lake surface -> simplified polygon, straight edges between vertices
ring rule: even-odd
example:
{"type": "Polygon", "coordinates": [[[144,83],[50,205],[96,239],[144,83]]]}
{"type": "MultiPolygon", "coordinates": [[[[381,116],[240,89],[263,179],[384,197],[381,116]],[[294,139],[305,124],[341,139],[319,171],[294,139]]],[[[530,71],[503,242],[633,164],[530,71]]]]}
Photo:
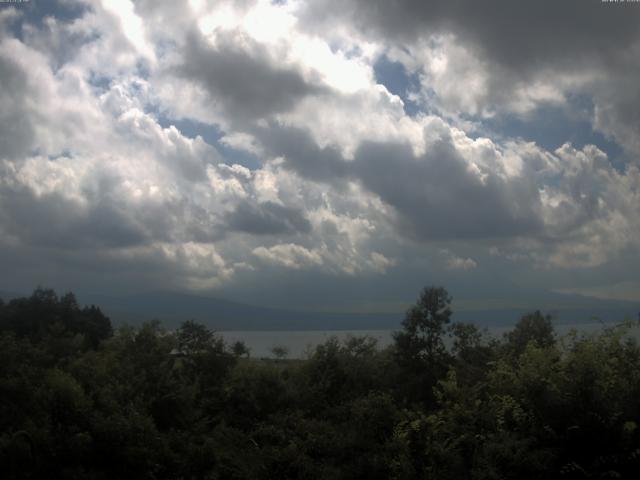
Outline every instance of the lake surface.
{"type": "Polygon", "coordinates": [[[392,330],[354,330],[350,331],[342,330],[326,330],[322,331],[225,331],[219,332],[228,344],[239,340],[244,342],[250,350],[250,354],[252,358],[275,357],[270,350],[277,345],[287,348],[289,352],[286,358],[304,358],[318,345],[322,344],[332,337],[344,340],[350,336],[370,336],[378,339],[378,345],[381,349],[392,343],[392,330]]]}
{"type": "MultiPolygon", "coordinates": [[[[384,348],[393,342],[392,336],[393,330],[324,330],[320,331],[219,331],[227,343],[238,341],[243,341],[250,350],[251,358],[270,358],[275,357],[271,351],[272,347],[284,347],[288,349],[287,358],[305,358],[316,346],[325,342],[330,338],[334,336],[343,341],[350,336],[369,336],[377,339],[379,348],[384,348]]],[[[562,336],[567,334],[571,329],[575,329],[582,333],[592,333],[600,331],[611,324],[604,325],[600,323],[581,323],[577,324],[564,324],[554,325],[557,335],[562,336]]],[[[512,330],[513,326],[507,327],[487,327],[489,335],[499,338],[505,333],[512,330]]],[[[636,328],[634,334],[638,335],[640,329],[636,328]]]]}

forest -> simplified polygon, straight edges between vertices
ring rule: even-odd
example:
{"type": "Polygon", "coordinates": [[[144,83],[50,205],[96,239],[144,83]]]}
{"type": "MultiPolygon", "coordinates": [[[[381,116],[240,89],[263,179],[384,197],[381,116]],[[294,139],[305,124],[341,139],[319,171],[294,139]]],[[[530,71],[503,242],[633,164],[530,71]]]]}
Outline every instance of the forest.
{"type": "Polygon", "coordinates": [[[205,326],[188,320],[175,330],[167,330],[157,321],[115,328],[98,306],[80,306],[73,294],[57,295],[54,291],[38,287],[31,296],[0,303],[0,469],[3,478],[101,479],[114,478],[165,479],[571,479],[637,478],[640,465],[640,348],[633,331],[638,325],[630,319],[591,334],[575,331],[561,337],[555,333],[552,319],[538,311],[525,315],[502,338],[494,338],[472,324],[452,323],[451,297],[443,287],[425,287],[406,315],[391,347],[379,348],[370,337],[333,338],[318,346],[305,359],[253,358],[243,343],[230,344],[205,326]]]}

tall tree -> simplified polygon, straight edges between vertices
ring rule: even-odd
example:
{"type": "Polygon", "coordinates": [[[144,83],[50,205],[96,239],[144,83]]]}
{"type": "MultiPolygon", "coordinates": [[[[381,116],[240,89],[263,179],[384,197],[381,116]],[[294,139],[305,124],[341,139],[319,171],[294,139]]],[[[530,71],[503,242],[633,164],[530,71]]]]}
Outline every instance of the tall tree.
{"type": "Polygon", "coordinates": [[[444,288],[432,286],[424,288],[415,304],[407,312],[402,324],[404,330],[394,333],[395,352],[398,363],[405,373],[405,390],[404,395],[411,400],[419,400],[431,404],[434,400],[432,390],[438,379],[443,378],[446,373],[449,357],[443,339],[446,325],[450,323],[452,312],[450,307],[452,298],[444,288]]]}
{"type": "Polygon", "coordinates": [[[447,354],[443,339],[446,325],[450,322],[452,312],[450,308],[452,298],[443,287],[425,287],[421,293],[416,303],[407,311],[406,316],[402,323],[403,331],[394,333],[395,344],[399,355],[406,360],[413,362],[418,361],[432,363],[442,359],[447,354]]]}
{"type": "Polygon", "coordinates": [[[549,315],[543,315],[539,310],[535,312],[525,315],[520,319],[512,331],[506,334],[507,346],[516,356],[520,355],[526,349],[528,342],[534,342],[537,346],[542,348],[552,346],[555,342],[555,331],[549,315]]]}

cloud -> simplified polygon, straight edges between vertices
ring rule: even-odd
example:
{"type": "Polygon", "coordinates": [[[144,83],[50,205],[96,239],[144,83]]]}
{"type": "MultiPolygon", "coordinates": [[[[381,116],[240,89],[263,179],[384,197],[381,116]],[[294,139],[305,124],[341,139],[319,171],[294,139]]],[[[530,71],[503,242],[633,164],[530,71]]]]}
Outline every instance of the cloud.
{"type": "Polygon", "coordinates": [[[147,231],[133,219],[118,205],[107,200],[88,206],[83,205],[57,192],[48,193],[38,196],[24,188],[14,190],[4,188],[0,194],[2,201],[1,215],[4,227],[18,237],[23,242],[33,245],[71,249],[78,248],[123,247],[143,243],[147,238],[147,231]]]}
{"type": "Polygon", "coordinates": [[[155,57],[153,49],[147,41],[146,37],[145,28],[142,19],[138,16],[134,10],[134,4],[128,0],[102,0],[102,7],[118,19],[120,28],[123,35],[138,52],[141,56],[155,62],[155,57]]]}
{"type": "Polygon", "coordinates": [[[0,101],[3,107],[0,113],[0,149],[2,156],[12,158],[26,154],[32,145],[35,133],[34,128],[28,119],[29,101],[29,93],[27,76],[13,60],[4,54],[0,54],[0,82],[2,86],[0,93],[0,101]]]}
{"type": "Polygon", "coordinates": [[[640,103],[640,88],[635,80],[640,72],[640,62],[635,66],[633,71],[629,71],[625,77],[613,79],[605,86],[599,86],[595,87],[593,123],[595,128],[617,141],[625,147],[637,164],[640,157],[640,140],[637,133],[640,128],[640,114],[637,107],[640,103]]]}
{"type": "Polygon", "coordinates": [[[446,268],[449,270],[462,270],[462,271],[475,269],[478,265],[476,261],[471,258],[466,258],[457,256],[453,253],[446,249],[442,249],[441,254],[446,258],[446,268]]]}
{"type": "Polygon", "coordinates": [[[636,104],[640,90],[635,81],[639,71],[640,33],[637,28],[640,11],[632,2],[615,6],[598,0],[537,1],[523,6],[503,0],[478,3],[471,0],[453,1],[427,1],[403,0],[395,3],[355,0],[344,2],[326,1],[305,3],[299,15],[305,28],[318,33],[330,25],[337,30],[344,29],[354,36],[362,36],[368,41],[382,43],[392,59],[399,61],[421,81],[420,89],[413,93],[425,108],[437,108],[452,118],[460,115],[488,117],[507,112],[525,116],[545,104],[569,106],[570,100],[582,96],[592,99],[595,107],[591,115],[592,125],[618,142],[637,159],[639,153],[635,133],[640,126],[631,106],[636,104]],[[327,16],[319,12],[333,12],[327,16]]]}
{"type": "Polygon", "coordinates": [[[323,263],[322,257],[318,251],[310,250],[302,246],[295,244],[280,244],[267,248],[263,247],[259,247],[253,250],[253,254],[259,258],[269,263],[282,266],[293,269],[299,269],[308,266],[317,266],[323,263]]]}
{"type": "Polygon", "coordinates": [[[356,168],[359,176],[366,187],[377,194],[398,212],[401,227],[409,234],[419,239],[474,238],[485,238],[536,234],[542,227],[536,211],[539,205],[538,193],[533,185],[519,178],[503,179],[489,170],[484,177],[473,171],[453,145],[445,141],[434,143],[425,155],[416,158],[406,146],[396,145],[364,144],[356,154],[356,168]]]}
{"type": "Polygon", "coordinates": [[[225,221],[231,230],[249,233],[258,235],[275,234],[310,233],[311,229],[311,224],[300,209],[283,206],[273,202],[267,202],[255,204],[247,202],[242,202],[236,205],[233,211],[227,214],[225,221]]]}
{"type": "Polygon", "coordinates": [[[309,179],[331,183],[338,182],[347,175],[349,168],[339,150],[334,146],[321,147],[313,139],[311,134],[305,129],[297,127],[289,127],[276,125],[256,128],[253,133],[260,142],[266,154],[272,157],[281,157],[289,168],[309,179]]]}
{"type": "Polygon", "coordinates": [[[323,89],[304,78],[302,74],[294,68],[281,66],[272,56],[271,52],[250,37],[238,31],[217,33],[212,43],[196,32],[188,34],[182,57],[182,63],[176,67],[178,75],[193,80],[202,86],[207,92],[210,104],[215,108],[223,107],[225,113],[245,121],[268,117],[273,114],[289,110],[304,96],[322,93],[323,89]]]}
{"type": "Polygon", "coordinates": [[[73,16],[12,17],[0,37],[0,257],[20,271],[25,284],[32,278],[136,288],[223,289],[239,292],[247,285],[301,281],[310,290],[319,284],[339,295],[350,295],[345,285],[379,294],[430,278],[479,278],[492,267],[500,275],[546,286],[545,274],[557,278],[558,272],[608,272],[613,277],[633,265],[640,238],[637,103],[638,45],[637,8],[602,6],[595,2],[535,2],[517,8],[510,2],[397,2],[339,2],[318,2],[121,2],[83,2],[73,16]],[[534,130],[545,105],[589,121],[603,135],[570,133],[548,150],[532,141],[512,137],[504,119],[515,118],[534,130]],[[397,96],[377,81],[375,65],[383,57],[401,63],[410,91],[397,96]],[[625,148],[622,156],[611,152],[612,141],[625,148]],[[491,262],[484,255],[493,246],[491,262]]]}
{"type": "Polygon", "coordinates": [[[45,61],[37,53],[24,48],[20,42],[14,39],[0,37],[0,80],[2,87],[0,91],[0,139],[0,158],[16,159],[27,154],[35,147],[35,138],[38,132],[38,104],[46,99],[46,76],[39,78],[32,73],[38,73],[38,63],[45,61]],[[35,63],[34,67],[28,68],[31,62],[35,63]]]}
{"type": "Polygon", "coordinates": [[[476,45],[478,49],[503,64],[526,71],[537,68],[539,61],[564,63],[568,57],[578,64],[593,53],[604,58],[619,59],[620,45],[627,46],[638,38],[637,24],[640,14],[631,4],[620,8],[603,4],[598,0],[569,0],[561,2],[546,1],[532,2],[526,5],[517,5],[507,0],[493,0],[480,4],[471,0],[451,1],[439,0],[404,0],[391,4],[383,0],[338,2],[334,0],[327,0],[320,2],[312,2],[300,13],[306,28],[321,29],[328,23],[345,22],[375,38],[381,37],[394,42],[411,42],[417,38],[434,34],[453,32],[467,43],[476,45]],[[318,15],[329,10],[332,15],[318,15]]]}

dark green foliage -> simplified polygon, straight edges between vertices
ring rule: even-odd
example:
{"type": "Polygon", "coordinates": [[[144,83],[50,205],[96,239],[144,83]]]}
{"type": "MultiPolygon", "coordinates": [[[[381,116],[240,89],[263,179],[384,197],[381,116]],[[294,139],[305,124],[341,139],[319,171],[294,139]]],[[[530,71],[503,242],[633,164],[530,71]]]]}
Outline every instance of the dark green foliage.
{"type": "Polygon", "coordinates": [[[250,350],[243,341],[235,341],[231,346],[231,350],[234,356],[239,357],[247,356],[247,359],[250,355],[250,350]]]}
{"type": "Polygon", "coordinates": [[[33,293],[31,297],[11,300],[7,305],[0,305],[0,332],[9,331],[22,338],[27,338],[32,341],[44,341],[59,348],[95,348],[99,342],[112,335],[111,323],[107,317],[95,306],[80,308],[73,294],[69,293],[59,298],[53,290],[38,288],[33,293]],[[68,344],[64,345],[63,340],[67,340],[68,344]]]}
{"type": "Polygon", "coordinates": [[[287,357],[289,353],[289,351],[287,347],[278,345],[271,348],[271,352],[275,357],[279,359],[283,359],[287,357]]]}
{"type": "Polygon", "coordinates": [[[423,289],[415,305],[408,310],[402,324],[404,330],[394,333],[395,349],[395,355],[398,363],[402,370],[404,388],[403,395],[407,401],[418,400],[430,407],[433,403],[432,391],[436,383],[446,372],[450,357],[445,347],[444,336],[452,314],[450,307],[452,298],[443,287],[430,287],[423,289]]]}
{"type": "Polygon", "coordinates": [[[545,316],[539,311],[535,311],[522,317],[518,322],[513,330],[505,335],[507,342],[507,348],[516,356],[521,354],[526,348],[529,342],[533,342],[540,347],[549,347],[555,343],[555,332],[549,315],[545,316]]]}
{"type": "Polygon", "coordinates": [[[628,323],[588,337],[574,333],[556,341],[550,318],[538,312],[523,317],[502,341],[491,339],[472,324],[449,324],[451,298],[443,288],[427,288],[409,311],[392,347],[381,351],[371,337],[331,338],[302,360],[280,358],[271,360],[250,359],[244,344],[226,345],[222,337],[190,320],[173,332],[164,330],[157,321],[112,332],[108,319],[95,307],[81,308],[71,293],[59,298],[52,290],[38,289],[31,297],[0,304],[0,469],[3,478],[103,479],[114,478],[185,479],[461,479],[636,478],[640,467],[640,348],[628,323]]]}
{"type": "Polygon", "coordinates": [[[403,331],[394,334],[398,357],[403,363],[416,364],[421,366],[439,364],[443,363],[446,357],[446,351],[443,340],[446,326],[449,322],[452,313],[450,306],[452,299],[445,289],[441,287],[432,287],[423,289],[416,304],[409,309],[402,323],[403,331]]]}

